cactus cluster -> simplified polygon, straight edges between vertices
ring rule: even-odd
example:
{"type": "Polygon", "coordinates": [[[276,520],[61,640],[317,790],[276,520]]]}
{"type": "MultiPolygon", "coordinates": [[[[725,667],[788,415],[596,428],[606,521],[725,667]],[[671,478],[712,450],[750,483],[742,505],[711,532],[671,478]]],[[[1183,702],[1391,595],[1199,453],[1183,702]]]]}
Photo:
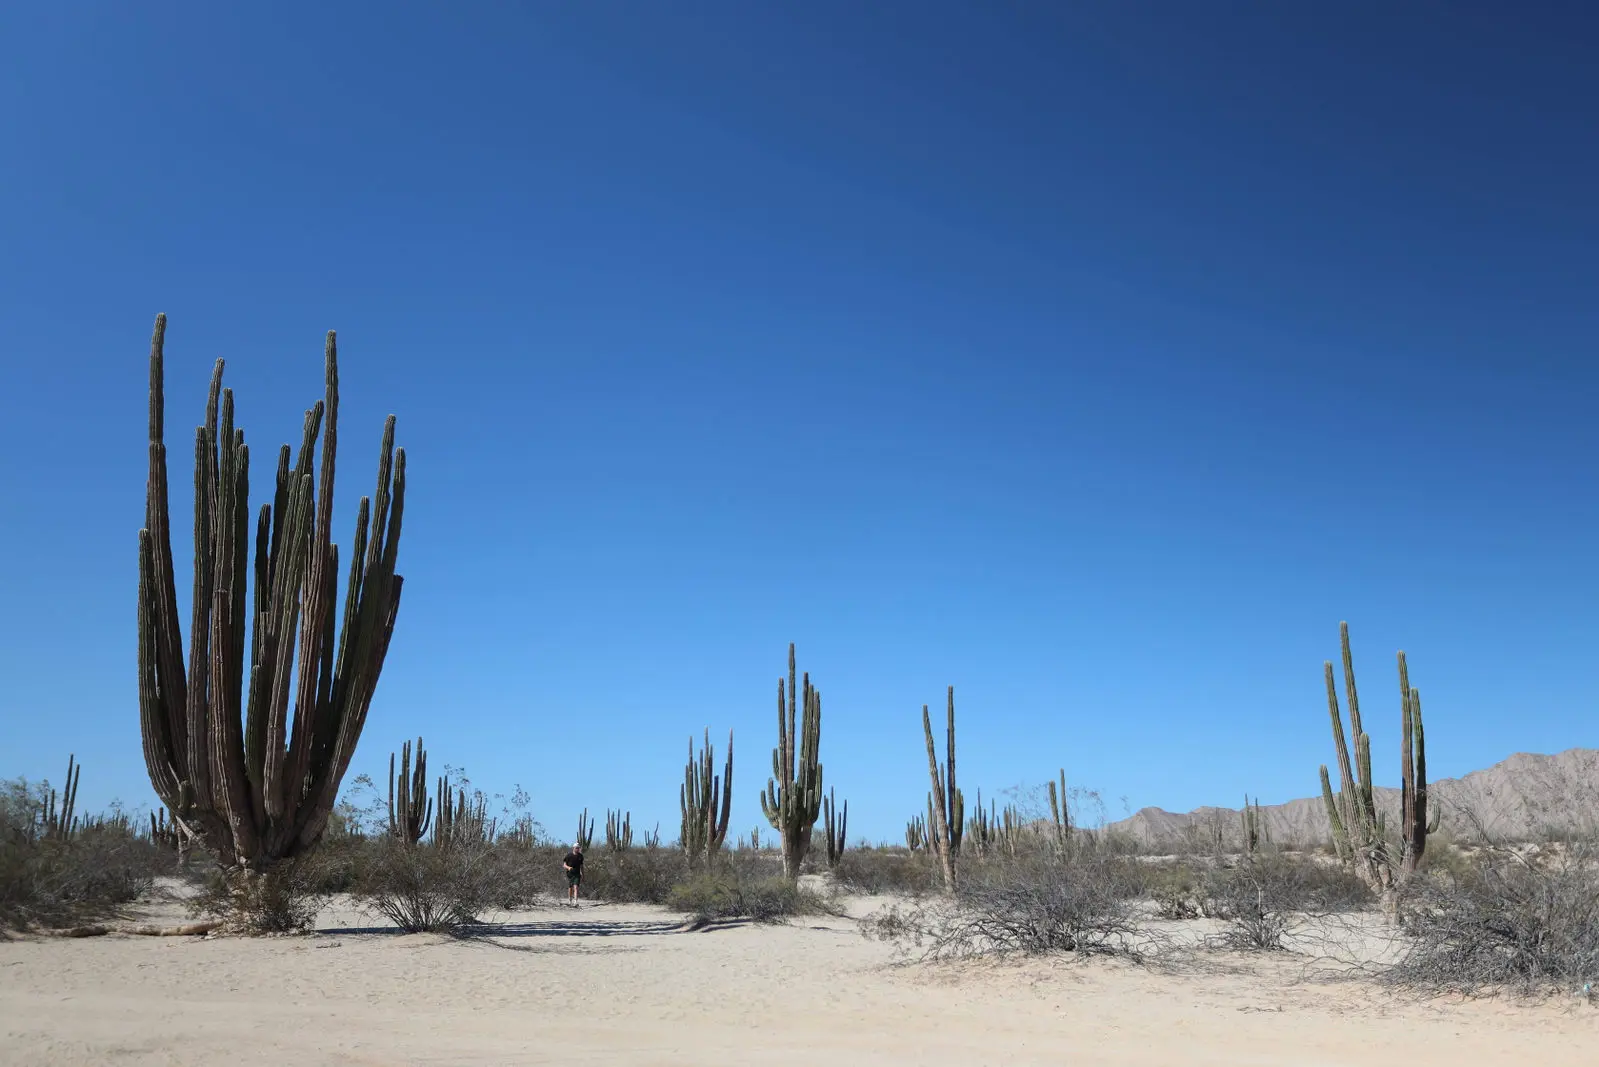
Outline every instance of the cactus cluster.
{"type": "Polygon", "coordinates": [[[1438,813],[1428,814],[1424,735],[1419,692],[1410,686],[1405,652],[1397,652],[1402,718],[1402,787],[1397,859],[1389,838],[1385,814],[1377,808],[1372,772],[1370,738],[1363,728],[1347,623],[1340,622],[1340,640],[1350,732],[1356,746],[1352,762],[1347,742],[1332,661],[1324,663],[1324,676],[1341,788],[1335,795],[1326,764],[1318,770],[1335,850],[1372,889],[1387,893],[1415,872],[1425,851],[1427,836],[1439,827],[1438,813]]]}
{"type": "Polygon", "coordinates": [[[586,852],[592,847],[594,827],[594,821],[589,816],[586,806],[579,815],[575,837],[573,843],[586,852]]]}
{"type": "Polygon", "coordinates": [[[715,775],[714,752],[706,728],[703,749],[696,753],[693,738],[689,738],[689,755],[680,792],[681,844],[690,862],[709,864],[721,849],[726,839],[731,807],[733,764],[733,734],[730,730],[725,767],[721,776],[715,775]]]}
{"type": "Polygon", "coordinates": [[[784,876],[791,880],[798,878],[802,863],[810,847],[813,828],[821,813],[823,770],[819,757],[821,700],[806,671],[801,687],[796,687],[795,645],[790,643],[786,699],[783,679],[778,679],[778,745],[773,751],[773,774],[761,799],[762,810],[772,828],[779,832],[782,844],[784,876]]]}
{"type": "Polygon", "coordinates": [[[204,422],[195,433],[194,571],[190,643],[185,666],[169,520],[164,411],[164,316],[158,316],[151,344],[146,513],[139,536],[138,677],[140,719],[147,772],[161,801],[231,870],[261,872],[310,848],[323,833],[366,718],[393,631],[403,582],[395,570],[405,493],[405,453],[393,446],[394,418],[384,424],[375,499],[361,501],[346,588],[343,624],[337,618],[339,552],[331,540],[338,401],[336,338],[328,332],[325,349],[325,397],[306,412],[298,457],[285,444],[278,455],[274,498],[256,515],[254,556],[250,554],[249,451],[234,421],[233,391],[222,388],[223,360],[215,364],[204,422]]]}
{"type": "Polygon", "coordinates": [[[946,890],[952,893],[956,888],[957,862],[964,830],[964,798],[957,785],[954,687],[949,685],[947,693],[947,715],[946,764],[941,767],[938,761],[928,706],[923,704],[922,715],[931,788],[928,798],[928,838],[939,863],[946,890]]]}
{"type": "Polygon", "coordinates": [[[391,753],[389,768],[388,811],[389,836],[411,845],[417,844],[424,838],[432,821],[434,801],[427,794],[426,755],[422,738],[418,736],[413,767],[410,741],[403,742],[399,760],[398,778],[396,774],[395,756],[391,753]]]}

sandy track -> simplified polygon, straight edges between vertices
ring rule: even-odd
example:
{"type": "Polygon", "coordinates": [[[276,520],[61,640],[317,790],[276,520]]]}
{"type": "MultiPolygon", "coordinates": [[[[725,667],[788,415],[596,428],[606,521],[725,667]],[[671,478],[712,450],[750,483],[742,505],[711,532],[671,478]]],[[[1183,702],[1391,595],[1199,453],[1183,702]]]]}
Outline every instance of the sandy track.
{"type": "Polygon", "coordinates": [[[1573,1006],[1398,1004],[1362,985],[1302,983],[1291,960],[1252,962],[1247,973],[1166,976],[1106,961],[893,967],[885,947],[862,939],[847,919],[808,920],[784,927],[743,926],[689,934],[657,908],[601,907],[520,913],[493,939],[467,942],[373,930],[371,920],[351,910],[329,910],[311,937],[256,939],[165,939],[117,937],[0,943],[0,1062],[7,1064],[324,1065],[626,1064],[1059,1065],[1332,1067],[1336,1065],[1587,1065],[1599,1064],[1599,1011],[1573,1006]]]}

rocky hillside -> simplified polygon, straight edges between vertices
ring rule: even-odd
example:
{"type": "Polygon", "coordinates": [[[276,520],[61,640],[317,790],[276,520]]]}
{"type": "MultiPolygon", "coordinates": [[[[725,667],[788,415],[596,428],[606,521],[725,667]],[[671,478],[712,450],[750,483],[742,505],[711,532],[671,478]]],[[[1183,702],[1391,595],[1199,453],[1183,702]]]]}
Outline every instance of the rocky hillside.
{"type": "MultiPolygon", "coordinates": [[[[1574,748],[1554,755],[1518,753],[1486,769],[1430,782],[1429,801],[1442,812],[1443,830],[1462,842],[1478,838],[1477,824],[1496,840],[1528,841],[1551,829],[1599,829],[1599,749],[1574,748]]],[[[1227,844],[1235,847],[1241,835],[1239,809],[1204,807],[1183,815],[1149,807],[1110,825],[1110,830],[1125,832],[1152,846],[1201,847],[1212,839],[1213,827],[1220,826],[1227,844]]],[[[1263,808],[1273,841],[1285,844],[1314,844],[1328,841],[1329,827],[1323,800],[1319,795],[1263,808]]],[[[1399,789],[1376,788],[1379,805],[1388,809],[1390,821],[1398,817],[1399,789]]],[[[1336,768],[1331,768],[1336,786],[1336,768]]]]}

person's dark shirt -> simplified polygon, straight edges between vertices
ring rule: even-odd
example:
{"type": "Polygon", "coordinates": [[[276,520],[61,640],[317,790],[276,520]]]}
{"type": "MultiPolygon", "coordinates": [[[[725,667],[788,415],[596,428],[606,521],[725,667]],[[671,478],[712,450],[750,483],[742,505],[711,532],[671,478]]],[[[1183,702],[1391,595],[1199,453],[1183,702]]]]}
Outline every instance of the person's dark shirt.
{"type": "Polygon", "coordinates": [[[566,866],[570,869],[570,873],[581,876],[584,859],[583,854],[575,851],[568,854],[563,861],[566,866]]]}

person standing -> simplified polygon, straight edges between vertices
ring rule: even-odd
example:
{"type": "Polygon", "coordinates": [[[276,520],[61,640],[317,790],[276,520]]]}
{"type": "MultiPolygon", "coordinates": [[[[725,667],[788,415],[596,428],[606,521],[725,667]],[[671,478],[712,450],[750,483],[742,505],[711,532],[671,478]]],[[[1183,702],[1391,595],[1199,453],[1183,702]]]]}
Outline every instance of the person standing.
{"type": "Polygon", "coordinates": [[[578,906],[579,891],[582,878],[582,871],[584,860],[581,843],[574,843],[570,853],[563,859],[563,867],[566,873],[568,889],[568,901],[571,906],[578,906]]]}

